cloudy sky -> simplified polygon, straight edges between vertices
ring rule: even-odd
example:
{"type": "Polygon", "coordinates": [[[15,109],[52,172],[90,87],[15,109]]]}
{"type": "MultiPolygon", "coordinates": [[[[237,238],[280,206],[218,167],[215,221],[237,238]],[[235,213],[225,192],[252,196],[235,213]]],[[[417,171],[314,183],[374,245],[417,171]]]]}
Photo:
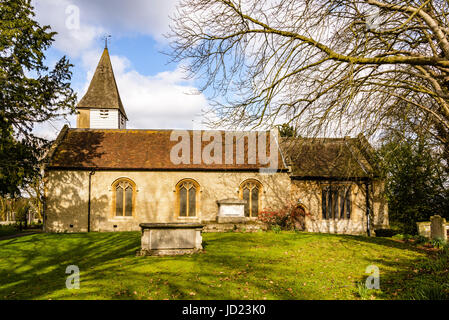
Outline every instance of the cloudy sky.
{"type": "MultiPolygon", "coordinates": [[[[169,58],[160,51],[168,51],[168,42],[163,35],[169,31],[169,16],[175,8],[177,0],[34,0],[37,21],[43,25],[50,25],[54,31],[58,32],[52,47],[47,53],[48,65],[52,65],[65,54],[74,63],[72,85],[80,100],[86,91],[104,47],[103,36],[108,35],[112,36],[108,45],[117,82],[123,103],[129,118],[128,128],[164,128],[189,129],[201,127],[201,110],[207,106],[207,100],[197,89],[193,81],[186,81],[180,66],[169,62],[169,58]]],[[[38,134],[47,138],[54,138],[66,122],[72,127],[76,127],[76,116],[71,116],[67,120],[53,121],[35,128],[38,134]]]]}

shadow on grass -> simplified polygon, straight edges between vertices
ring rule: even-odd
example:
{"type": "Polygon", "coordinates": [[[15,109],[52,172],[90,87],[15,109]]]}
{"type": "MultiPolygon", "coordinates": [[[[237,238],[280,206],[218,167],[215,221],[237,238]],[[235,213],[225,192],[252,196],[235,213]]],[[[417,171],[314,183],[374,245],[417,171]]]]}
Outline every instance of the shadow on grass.
{"type": "Polygon", "coordinates": [[[135,254],[140,244],[138,234],[134,233],[100,234],[92,233],[88,234],[55,234],[35,235],[0,241],[1,259],[5,262],[0,264],[0,299],[10,298],[14,299],[16,295],[23,299],[33,299],[65,288],[65,281],[68,276],[65,272],[67,266],[76,265],[83,271],[111,260],[115,260],[135,254]],[[27,287],[38,290],[28,290],[27,287]],[[35,286],[38,281],[39,285],[35,286]]]}
{"type": "MultiPolygon", "coordinates": [[[[421,256],[410,260],[398,259],[388,259],[376,257],[372,257],[366,260],[372,265],[382,266],[380,273],[380,284],[381,292],[376,294],[377,297],[383,299],[414,299],[416,290],[423,285],[435,285],[447,283],[449,276],[448,270],[441,272],[427,272],[420,267],[423,263],[433,260],[437,257],[438,253],[420,248],[410,243],[396,241],[388,238],[344,235],[340,235],[341,239],[347,243],[347,245],[353,247],[355,243],[361,243],[365,245],[373,245],[413,252],[417,253],[421,256]],[[399,270],[393,272],[387,270],[399,270]]],[[[369,276],[365,275],[363,281],[369,276]]],[[[356,292],[355,296],[358,296],[356,292]]]]}
{"type": "MultiPolygon", "coordinates": [[[[382,246],[397,250],[414,250],[409,246],[386,239],[335,235],[303,233],[263,233],[247,234],[235,233],[207,234],[204,244],[204,253],[188,256],[164,257],[136,257],[136,251],[140,249],[140,232],[122,232],[118,233],[44,234],[0,241],[0,299],[41,299],[50,296],[57,299],[116,299],[157,298],[166,297],[172,299],[261,299],[264,295],[270,299],[308,299],[312,298],[333,299],[325,291],[321,297],[319,287],[302,287],[303,280],[309,282],[310,276],[304,270],[296,269],[306,263],[306,254],[312,254],[310,262],[317,271],[329,264],[324,258],[338,248],[332,248],[334,242],[343,246],[344,255],[349,251],[355,255],[363,248],[363,244],[369,244],[376,253],[373,257],[357,257],[356,265],[378,264],[398,271],[381,273],[381,283],[397,283],[407,279],[409,270],[415,260],[409,258],[396,261],[381,256],[382,246]],[[65,286],[67,275],[65,271],[68,265],[76,265],[80,268],[82,290],[67,290],[65,286]],[[311,247],[311,243],[323,243],[330,242],[330,247],[323,249],[311,247]]],[[[337,260],[330,276],[340,272],[337,260]]],[[[394,298],[393,292],[387,291],[383,298],[394,298]]],[[[352,279],[346,287],[355,286],[352,279]]]]}

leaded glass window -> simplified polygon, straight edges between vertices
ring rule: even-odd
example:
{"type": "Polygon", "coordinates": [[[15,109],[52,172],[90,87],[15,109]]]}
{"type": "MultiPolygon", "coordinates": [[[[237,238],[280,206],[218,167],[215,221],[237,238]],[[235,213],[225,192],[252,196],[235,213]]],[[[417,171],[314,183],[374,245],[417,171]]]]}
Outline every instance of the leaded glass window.
{"type": "Polygon", "coordinates": [[[177,190],[179,207],[179,211],[178,213],[180,217],[195,217],[197,214],[197,203],[198,191],[199,187],[198,184],[191,180],[186,180],[177,185],[177,190]]]}
{"type": "Polygon", "coordinates": [[[131,182],[127,180],[121,180],[114,184],[115,192],[115,216],[133,216],[134,198],[134,194],[135,188],[131,182]]]}
{"type": "Polygon", "coordinates": [[[240,189],[241,199],[246,200],[244,211],[246,217],[257,217],[260,209],[260,201],[261,187],[260,183],[254,180],[250,180],[243,183],[240,189]]]}
{"type": "Polygon", "coordinates": [[[351,187],[346,185],[332,185],[330,186],[325,186],[322,190],[322,219],[350,219],[351,213],[351,187]]]}

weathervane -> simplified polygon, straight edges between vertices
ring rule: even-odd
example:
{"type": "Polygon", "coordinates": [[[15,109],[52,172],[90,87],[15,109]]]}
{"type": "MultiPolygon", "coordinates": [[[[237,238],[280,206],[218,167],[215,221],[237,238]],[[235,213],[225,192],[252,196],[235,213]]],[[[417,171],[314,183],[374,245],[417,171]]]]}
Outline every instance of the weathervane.
{"type": "Polygon", "coordinates": [[[108,38],[111,38],[111,35],[105,35],[103,38],[105,42],[105,49],[108,49],[108,38]]]}

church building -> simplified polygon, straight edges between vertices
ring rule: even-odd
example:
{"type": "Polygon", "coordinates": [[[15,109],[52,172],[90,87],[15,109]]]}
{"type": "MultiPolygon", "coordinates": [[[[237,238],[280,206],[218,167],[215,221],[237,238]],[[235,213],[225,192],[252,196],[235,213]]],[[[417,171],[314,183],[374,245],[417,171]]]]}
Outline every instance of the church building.
{"type": "Polygon", "coordinates": [[[355,234],[371,234],[374,229],[388,226],[388,209],[383,193],[384,184],[378,174],[369,143],[362,135],[355,138],[321,138],[279,137],[277,131],[245,132],[190,130],[126,129],[128,117],[121,99],[107,48],[102,55],[87,92],[77,105],[77,128],[64,127],[48,153],[44,176],[45,190],[44,228],[46,232],[137,231],[140,223],[163,222],[198,222],[206,225],[205,231],[224,231],[247,225],[246,231],[257,224],[259,212],[275,212],[287,206],[298,206],[306,215],[300,226],[304,231],[355,234]],[[266,159],[275,159],[276,167],[266,159]]]}

